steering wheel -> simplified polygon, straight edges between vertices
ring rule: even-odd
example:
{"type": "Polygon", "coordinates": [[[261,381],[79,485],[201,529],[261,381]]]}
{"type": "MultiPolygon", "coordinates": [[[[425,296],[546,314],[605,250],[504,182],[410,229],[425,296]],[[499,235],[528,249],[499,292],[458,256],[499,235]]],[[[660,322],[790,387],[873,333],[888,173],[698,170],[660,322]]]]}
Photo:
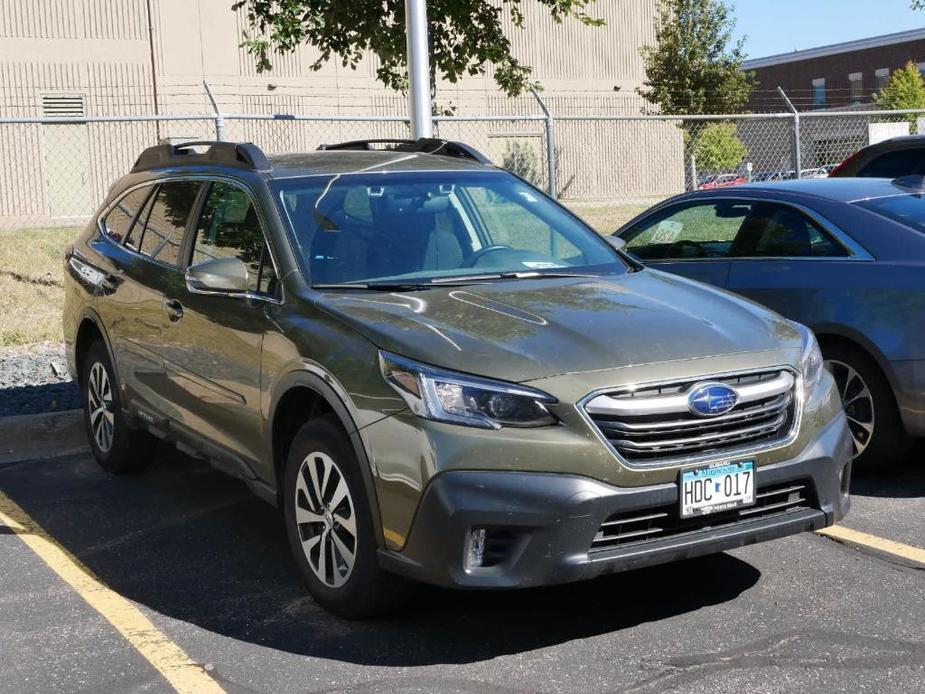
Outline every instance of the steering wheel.
{"type": "Polygon", "coordinates": [[[491,253],[504,250],[513,250],[512,247],[505,245],[491,245],[474,252],[463,265],[463,267],[471,268],[475,266],[478,261],[483,257],[491,253]]]}

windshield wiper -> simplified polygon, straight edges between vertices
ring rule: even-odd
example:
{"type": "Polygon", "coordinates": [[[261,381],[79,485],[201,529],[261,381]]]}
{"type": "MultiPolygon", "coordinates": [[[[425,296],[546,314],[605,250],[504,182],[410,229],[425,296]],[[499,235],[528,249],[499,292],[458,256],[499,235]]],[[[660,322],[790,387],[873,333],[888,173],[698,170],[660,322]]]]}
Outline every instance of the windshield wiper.
{"type": "Polygon", "coordinates": [[[584,278],[595,277],[598,275],[587,273],[581,273],[558,271],[550,271],[546,272],[534,271],[504,271],[506,272],[486,273],[464,276],[456,276],[441,278],[436,278],[432,280],[432,284],[448,284],[503,279],[516,279],[563,278],[584,278]]]}

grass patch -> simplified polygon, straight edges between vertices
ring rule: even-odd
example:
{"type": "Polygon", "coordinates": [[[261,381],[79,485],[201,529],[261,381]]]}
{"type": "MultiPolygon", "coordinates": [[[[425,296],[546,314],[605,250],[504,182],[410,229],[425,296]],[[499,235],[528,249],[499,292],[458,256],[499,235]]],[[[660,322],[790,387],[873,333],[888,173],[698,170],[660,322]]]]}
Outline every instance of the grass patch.
{"type": "Polygon", "coordinates": [[[565,202],[566,206],[574,213],[581,218],[602,235],[609,235],[634,217],[648,209],[652,205],[642,204],[605,204],[593,203],[565,202]]]}
{"type": "Polygon", "coordinates": [[[49,341],[62,342],[63,266],[64,249],[76,236],[78,230],[74,228],[44,229],[0,232],[0,348],[49,341]]]}

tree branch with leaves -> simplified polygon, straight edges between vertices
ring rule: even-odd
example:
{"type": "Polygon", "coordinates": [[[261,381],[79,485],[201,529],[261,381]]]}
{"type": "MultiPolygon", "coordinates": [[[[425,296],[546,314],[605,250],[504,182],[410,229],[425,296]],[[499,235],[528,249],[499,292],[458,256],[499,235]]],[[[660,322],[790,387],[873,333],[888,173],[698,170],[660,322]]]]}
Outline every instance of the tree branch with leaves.
{"type": "Polygon", "coordinates": [[[744,39],[733,40],[734,18],[729,7],[721,0],[659,0],[655,29],[655,44],[644,46],[641,50],[647,77],[638,93],[662,114],[685,115],[714,113],[723,114],[736,112],[747,102],[756,82],[754,73],[745,73],[741,67],[744,57],[744,39]]]}
{"type": "MultiPolygon", "coordinates": [[[[405,22],[405,3],[400,0],[236,0],[232,9],[243,12],[247,25],[242,45],[257,58],[258,72],[271,71],[275,56],[291,53],[304,44],[310,44],[320,52],[310,69],[318,70],[330,60],[337,60],[342,66],[354,69],[369,52],[378,58],[377,77],[386,87],[402,91],[407,89],[405,22]]],[[[522,29],[524,25],[523,0],[429,0],[428,5],[428,29],[432,87],[440,77],[454,83],[464,76],[484,75],[490,65],[496,85],[508,96],[517,96],[539,84],[533,79],[533,69],[512,53],[511,39],[504,32],[505,11],[509,13],[513,26],[522,29]]],[[[571,19],[590,26],[600,26],[604,21],[587,13],[594,0],[531,0],[547,10],[556,24],[571,19]]]]}

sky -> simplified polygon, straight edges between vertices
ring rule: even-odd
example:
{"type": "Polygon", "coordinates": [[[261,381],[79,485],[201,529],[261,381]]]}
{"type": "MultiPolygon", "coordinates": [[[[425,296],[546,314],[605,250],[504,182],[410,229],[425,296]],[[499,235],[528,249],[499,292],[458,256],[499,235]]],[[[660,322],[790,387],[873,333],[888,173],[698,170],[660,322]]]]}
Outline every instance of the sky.
{"type": "Polygon", "coordinates": [[[909,8],[909,0],[727,0],[734,8],[737,21],[736,34],[747,36],[745,48],[748,58],[754,58],[895,32],[925,27],[925,10],[913,12],[909,8]]]}

